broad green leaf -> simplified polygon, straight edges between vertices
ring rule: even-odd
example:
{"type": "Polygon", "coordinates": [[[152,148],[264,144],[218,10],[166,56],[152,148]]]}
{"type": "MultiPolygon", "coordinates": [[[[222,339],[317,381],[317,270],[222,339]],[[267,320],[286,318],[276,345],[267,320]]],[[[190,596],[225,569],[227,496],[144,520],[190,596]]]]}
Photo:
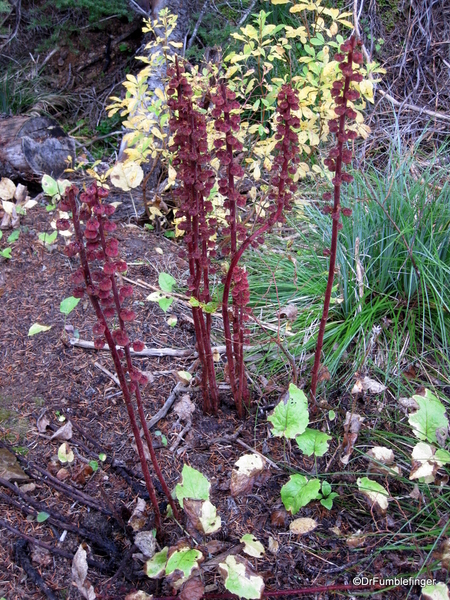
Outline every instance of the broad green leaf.
{"type": "Polygon", "coordinates": [[[201,552],[197,550],[188,548],[184,548],[173,553],[167,561],[166,570],[167,576],[177,570],[182,572],[185,578],[189,577],[193,569],[198,567],[198,562],[203,556],[201,552]]]}
{"type": "Polygon", "coordinates": [[[74,454],[69,445],[66,441],[59,447],[58,452],[58,459],[59,459],[61,463],[65,464],[66,463],[72,463],[74,460],[74,454]]]}
{"type": "Polygon", "coordinates": [[[424,586],[421,591],[422,593],[421,600],[450,600],[450,595],[448,586],[442,582],[437,582],[439,583],[424,586]]]}
{"type": "Polygon", "coordinates": [[[328,440],[332,439],[330,436],[323,432],[313,429],[307,428],[302,435],[296,437],[296,441],[299,447],[306,456],[310,456],[314,455],[320,457],[324,455],[329,449],[328,440]]]}
{"type": "Polygon", "coordinates": [[[188,498],[200,500],[208,500],[209,496],[210,484],[206,477],[200,472],[193,468],[185,464],[182,471],[182,478],[181,483],[177,484],[175,488],[175,494],[182,508],[183,506],[183,499],[188,498]]]}
{"type": "Polygon", "coordinates": [[[262,577],[253,573],[249,567],[247,561],[235,556],[231,555],[226,558],[225,562],[218,565],[221,573],[224,578],[224,584],[226,589],[235,594],[241,598],[252,599],[260,599],[264,590],[264,581],[262,577]]]}
{"type": "Polygon", "coordinates": [[[331,510],[333,505],[333,502],[334,498],[338,497],[338,493],[333,492],[328,496],[320,500],[320,504],[326,508],[327,510],[331,510]]]}
{"type": "Polygon", "coordinates": [[[72,311],[77,306],[80,301],[80,298],[76,298],[72,296],[63,300],[60,304],[60,312],[66,315],[69,315],[72,311]]]}
{"type": "Polygon", "coordinates": [[[253,557],[258,558],[262,557],[264,555],[265,551],[262,543],[257,540],[254,535],[250,534],[246,534],[240,538],[240,542],[244,543],[245,547],[243,548],[243,552],[253,557]]]}
{"type": "Polygon", "coordinates": [[[425,396],[419,395],[414,395],[413,398],[419,406],[418,410],[410,415],[408,420],[413,429],[414,435],[421,440],[426,440],[434,443],[438,443],[436,432],[437,430],[442,431],[445,438],[447,434],[449,423],[445,413],[445,407],[436,396],[426,388],[425,396]]]}
{"type": "Polygon", "coordinates": [[[91,460],[89,463],[89,464],[94,472],[98,470],[98,462],[95,460],[91,460]]]}
{"type": "Polygon", "coordinates": [[[303,391],[297,388],[294,384],[290,384],[289,389],[289,397],[286,402],[282,399],[268,418],[273,425],[272,434],[276,437],[280,437],[284,436],[288,439],[294,438],[304,432],[309,422],[308,403],[307,399],[303,391]]]}
{"type": "Polygon", "coordinates": [[[320,481],[317,479],[308,480],[304,475],[296,474],[289,478],[288,482],[281,488],[281,497],[285,508],[293,514],[296,514],[301,508],[305,506],[311,501],[320,498],[320,481]]]}
{"type": "Polygon", "coordinates": [[[42,325],[38,323],[34,323],[30,328],[28,334],[28,336],[32,336],[44,331],[48,331],[52,327],[50,326],[42,325]]]}
{"type": "Polygon", "coordinates": [[[173,289],[173,287],[176,283],[176,280],[169,274],[163,272],[159,274],[158,282],[160,287],[162,291],[170,293],[173,289]]]}
{"type": "Polygon", "coordinates": [[[7,239],[7,242],[10,243],[16,242],[20,235],[20,229],[16,229],[11,233],[7,239]]]}
{"type": "Polygon", "coordinates": [[[11,258],[11,254],[12,250],[11,248],[7,248],[1,251],[0,250],[0,255],[4,258],[10,259],[11,258]]]}
{"type": "Polygon", "coordinates": [[[43,175],[41,183],[43,190],[46,195],[53,196],[57,194],[58,192],[58,188],[56,180],[49,176],[50,175],[44,174],[46,175],[43,175]]]}
{"type": "Polygon", "coordinates": [[[43,233],[39,233],[38,236],[39,240],[41,240],[44,244],[49,245],[53,243],[56,240],[57,236],[57,231],[55,231],[51,234],[43,233]]]}
{"type": "Polygon", "coordinates": [[[44,193],[49,196],[59,196],[63,195],[66,189],[72,185],[69,180],[56,180],[49,176],[45,174],[42,178],[41,184],[43,189],[44,193]]]}
{"type": "Polygon", "coordinates": [[[152,558],[146,561],[145,565],[144,570],[146,574],[149,578],[159,578],[164,574],[167,561],[168,547],[164,547],[161,551],[156,553],[152,558]]]}
{"type": "Polygon", "coordinates": [[[99,456],[99,460],[103,462],[105,461],[107,457],[105,453],[100,453],[99,456]]]}
{"type": "Polygon", "coordinates": [[[173,298],[165,297],[158,299],[158,303],[161,309],[165,312],[166,312],[173,302],[173,298]]]}
{"type": "Polygon", "coordinates": [[[47,512],[43,511],[42,511],[38,513],[36,517],[36,521],[39,523],[42,523],[46,521],[50,516],[47,512]]]}
{"type": "Polygon", "coordinates": [[[357,485],[360,492],[368,498],[372,506],[378,507],[382,513],[385,513],[388,507],[388,498],[389,494],[382,485],[377,482],[372,480],[367,477],[357,478],[357,485]]]}

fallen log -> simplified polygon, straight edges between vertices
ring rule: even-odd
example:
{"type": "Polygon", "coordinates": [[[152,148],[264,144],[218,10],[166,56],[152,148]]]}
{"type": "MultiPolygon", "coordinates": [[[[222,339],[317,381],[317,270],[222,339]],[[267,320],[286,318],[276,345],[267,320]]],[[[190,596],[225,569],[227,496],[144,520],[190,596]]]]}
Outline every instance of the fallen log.
{"type": "Polygon", "coordinates": [[[56,178],[60,177],[75,155],[75,141],[67,135],[55,120],[49,117],[7,116],[0,119],[0,176],[12,179],[20,178],[28,181],[39,180],[44,173],[56,178]]]}

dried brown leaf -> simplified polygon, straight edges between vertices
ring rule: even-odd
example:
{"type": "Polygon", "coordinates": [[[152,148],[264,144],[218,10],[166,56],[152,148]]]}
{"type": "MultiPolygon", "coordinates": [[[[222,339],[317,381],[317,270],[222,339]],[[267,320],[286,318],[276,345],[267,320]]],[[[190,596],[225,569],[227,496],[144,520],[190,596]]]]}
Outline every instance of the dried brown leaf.
{"type": "Polygon", "coordinates": [[[174,406],[174,411],[177,415],[181,421],[190,421],[191,417],[195,410],[195,405],[190,399],[190,394],[184,394],[181,398],[174,406]]]}
{"type": "Polygon", "coordinates": [[[145,516],[146,504],[145,500],[138,498],[136,505],[130,518],[128,524],[132,527],[133,531],[138,531],[142,529],[145,525],[147,521],[147,517],[145,516]]]}
{"type": "Polygon", "coordinates": [[[180,600],[200,600],[204,593],[204,586],[200,578],[201,577],[191,577],[187,582],[182,585],[181,591],[179,595],[180,600]]]}
{"type": "Polygon", "coordinates": [[[50,439],[70,440],[71,439],[73,434],[73,430],[72,425],[70,421],[66,421],[68,422],[66,423],[62,426],[52,435],[50,439]]]}
{"type": "Polygon", "coordinates": [[[0,477],[9,481],[27,481],[30,479],[20,467],[18,463],[17,459],[15,455],[5,448],[0,448],[0,477]]]}
{"type": "Polygon", "coordinates": [[[37,428],[40,434],[41,433],[45,433],[46,429],[49,425],[50,421],[46,415],[46,412],[37,419],[37,428]]]}
{"type": "Polygon", "coordinates": [[[319,525],[316,520],[309,518],[298,518],[291,522],[289,528],[292,533],[299,535],[303,535],[312,531],[319,525]]]}
{"type": "Polygon", "coordinates": [[[81,544],[73,558],[72,565],[72,580],[82,596],[87,600],[96,600],[96,595],[94,589],[91,583],[86,580],[88,571],[87,559],[86,544],[81,544]]]}

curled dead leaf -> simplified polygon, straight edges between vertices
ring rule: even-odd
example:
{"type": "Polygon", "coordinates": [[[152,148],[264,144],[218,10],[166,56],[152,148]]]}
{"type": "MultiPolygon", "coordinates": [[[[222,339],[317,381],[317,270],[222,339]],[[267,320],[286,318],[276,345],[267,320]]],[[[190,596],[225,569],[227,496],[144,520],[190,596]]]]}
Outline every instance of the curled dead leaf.
{"type": "Polygon", "coordinates": [[[154,556],[156,549],[156,540],[152,531],[140,531],[135,535],[134,542],[144,556],[146,560],[150,559],[154,556]]]}
{"type": "Polygon", "coordinates": [[[45,411],[37,420],[36,424],[38,429],[39,433],[45,433],[46,429],[49,425],[50,421],[46,415],[45,411]]]}
{"type": "Polygon", "coordinates": [[[231,494],[234,497],[250,493],[256,480],[263,472],[265,468],[265,460],[260,456],[256,454],[247,454],[240,457],[238,461],[235,462],[235,467],[232,471],[230,488],[231,494]]]}
{"type": "Polygon", "coordinates": [[[69,440],[72,438],[73,432],[72,424],[70,421],[66,421],[68,422],[66,423],[61,427],[51,436],[50,440],[56,439],[65,440],[69,440]]]}
{"type": "Polygon", "coordinates": [[[200,577],[192,577],[182,585],[179,595],[180,600],[201,600],[205,591],[205,589],[200,577]]]}
{"type": "Polygon", "coordinates": [[[74,472],[72,476],[72,480],[76,483],[81,486],[85,485],[88,477],[93,474],[93,469],[91,465],[87,464],[84,464],[77,468],[74,472]]]}
{"type": "Polygon", "coordinates": [[[353,388],[351,392],[353,394],[358,394],[364,391],[374,394],[379,394],[386,390],[386,386],[366,376],[362,376],[357,373],[356,376],[356,381],[353,388]]]}
{"type": "Polygon", "coordinates": [[[138,531],[142,529],[145,525],[147,521],[147,517],[145,516],[146,504],[145,500],[138,498],[136,505],[130,518],[128,524],[132,527],[133,531],[138,531]]]}
{"type": "Polygon", "coordinates": [[[357,439],[361,426],[365,419],[358,414],[347,411],[344,423],[344,433],[342,445],[343,452],[340,459],[343,464],[347,465],[354,448],[354,445],[357,439]]]}
{"type": "Polygon", "coordinates": [[[190,421],[191,417],[195,410],[195,405],[190,399],[190,394],[183,394],[181,398],[174,406],[174,411],[177,415],[181,421],[190,421]]]}
{"type": "Polygon", "coordinates": [[[72,580],[82,596],[87,600],[96,600],[96,595],[93,586],[87,579],[88,568],[87,561],[87,553],[84,547],[88,548],[86,544],[81,544],[73,558],[72,565],[72,580]]]}
{"type": "Polygon", "coordinates": [[[297,317],[298,312],[298,308],[295,304],[289,304],[279,310],[279,315],[280,317],[284,317],[290,321],[293,322],[297,317]]]}

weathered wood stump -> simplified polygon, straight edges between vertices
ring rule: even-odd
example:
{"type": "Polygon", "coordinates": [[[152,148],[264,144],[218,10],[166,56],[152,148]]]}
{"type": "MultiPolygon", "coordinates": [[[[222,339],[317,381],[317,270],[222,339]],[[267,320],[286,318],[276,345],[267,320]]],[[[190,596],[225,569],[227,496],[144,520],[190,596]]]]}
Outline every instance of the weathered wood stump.
{"type": "Polygon", "coordinates": [[[0,118],[0,177],[19,178],[30,181],[39,179],[44,173],[56,178],[61,176],[69,161],[75,157],[75,141],[67,135],[54,119],[43,117],[16,116],[0,118]]]}

